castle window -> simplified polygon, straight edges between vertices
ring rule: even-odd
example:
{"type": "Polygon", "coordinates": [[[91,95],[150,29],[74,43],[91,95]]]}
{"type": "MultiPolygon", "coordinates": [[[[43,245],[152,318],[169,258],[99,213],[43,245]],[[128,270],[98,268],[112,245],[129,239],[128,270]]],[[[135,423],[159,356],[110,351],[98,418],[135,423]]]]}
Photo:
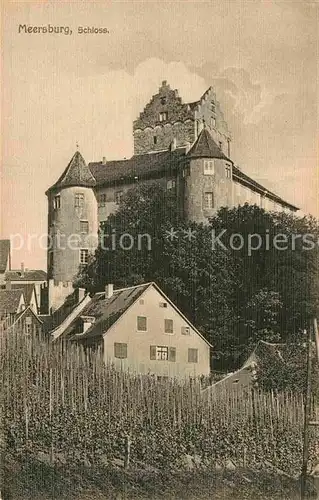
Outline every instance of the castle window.
{"type": "Polygon", "coordinates": [[[167,120],[168,119],[168,115],[167,112],[160,112],[159,115],[159,121],[162,122],[167,120]]]}
{"type": "Polygon", "coordinates": [[[153,139],[154,145],[158,144],[157,143],[157,136],[154,136],[153,139]]]}
{"type": "Polygon", "coordinates": [[[215,128],[216,126],[216,119],[215,117],[211,117],[211,128],[215,128]]]}
{"type": "Polygon", "coordinates": [[[171,190],[175,188],[176,186],[176,181],[173,179],[171,179],[167,181],[167,190],[171,190]]]}
{"type": "Polygon", "coordinates": [[[219,141],[219,147],[222,151],[222,145],[223,147],[222,141],[219,141]]]}
{"type": "Polygon", "coordinates": [[[80,264],[86,264],[88,263],[89,255],[89,250],[87,249],[80,249],[80,264]]]}
{"type": "Polygon", "coordinates": [[[121,201],[123,196],[123,191],[119,191],[115,192],[115,202],[116,204],[120,204],[121,201]]]}
{"type": "Polygon", "coordinates": [[[204,174],[207,175],[214,175],[214,160],[205,160],[204,163],[204,174]]]}
{"type": "Polygon", "coordinates": [[[77,193],[75,194],[75,198],[74,200],[75,204],[74,206],[78,208],[84,206],[84,193],[77,193]]]}
{"type": "Polygon", "coordinates": [[[106,193],[103,193],[99,195],[98,200],[98,204],[100,207],[105,206],[106,202],[106,193]]]}
{"type": "Polygon", "coordinates": [[[214,101],[212,101],[211,104],[211,110],[214,114],[216,111],[216,106],[214,101]]]}
{"type": "Polygon", "coordinates": [[[32,330],[32,318],[30,317],[26,317],[25,322],[25,333],[28,337],[31,334],[32,330]]]}
{"type": "Polygon", "coordinates": [[[190,166],[188,165],[184,167],[183,172],[183,177],[186,177],[190,175],[190,166]]]}
{"type": "Polygon", "coordinates": [[[214,208],[214,197],[213,192],[205,192],[204,195],[204,208],[206,209],[210,209],[214,208]]]}
{"type": "Polygon", "coordinates": [[[226,178],[231,178],[231,166],[230,164],[226,164],[225,169],[226,178]]]}
{"type": "Polygon", "coordinates": [[[162,97],[161,98],[161,104],[164,105],[165,105],[167,100],[165,96],[164,96],[162,97]]]}
{"type": "Polygon", "coordinates": [[[88,221],[85,221],[81,220],[80,223],[80,233],[83,233],[88,234],[89,232],[89,225],[88,221]]]}
{"type": "Polygon", "coordinates": [[[56,209],[60,209],[61,207],[61,199],[60,195],[56,195],[53,200],[53,208],[56,209]]]}

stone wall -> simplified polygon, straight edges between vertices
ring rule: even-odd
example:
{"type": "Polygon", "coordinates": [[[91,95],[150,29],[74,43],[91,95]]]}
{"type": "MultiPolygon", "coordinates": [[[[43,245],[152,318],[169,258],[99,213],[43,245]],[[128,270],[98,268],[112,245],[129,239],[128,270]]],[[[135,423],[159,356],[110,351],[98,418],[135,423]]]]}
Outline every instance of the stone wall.
{"type": "Polygon", "coordinates": [[[161,125],[157,125],[153,127],[149,126],[144,129],[138,129],[134,131],[134,154],[140,154],[147,153],[151,151],[158,151],[168,149],[173,140],[176,139],[176,147],[184,146],[188,143],[193,143],[195,139],[195,121],[192,119],[188,119],[184,122],[166,123],[161,125]]]}

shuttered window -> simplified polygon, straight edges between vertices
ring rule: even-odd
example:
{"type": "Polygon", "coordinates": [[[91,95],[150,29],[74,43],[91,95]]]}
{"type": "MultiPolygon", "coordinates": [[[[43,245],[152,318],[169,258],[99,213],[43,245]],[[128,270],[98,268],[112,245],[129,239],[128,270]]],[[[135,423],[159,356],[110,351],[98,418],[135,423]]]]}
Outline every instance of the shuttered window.
{"type": "Polygon", "coordinates": [[[125,343],[114,343],[114,357],[118,358],[123,359],[127,358],[127,344],[125,343]]]}
{"type": "Polygon", "coordinates": [[[198,349],[190,348],[188,350],[188,362],[193,363],[197,363],[198,361],[198,349]]]}
{"type": "Polygon", "coordinates": [[[137,330],[140,331],[147,331],[147,318],[143,316],[137,316],[137,330]]]}
{"type": "Polygon", "coordinates": [[[173,320],[171,319],[165,319],[164,322],[164,329],[165,333],[172,334],[174,333],[173,326],[173,320]]]}

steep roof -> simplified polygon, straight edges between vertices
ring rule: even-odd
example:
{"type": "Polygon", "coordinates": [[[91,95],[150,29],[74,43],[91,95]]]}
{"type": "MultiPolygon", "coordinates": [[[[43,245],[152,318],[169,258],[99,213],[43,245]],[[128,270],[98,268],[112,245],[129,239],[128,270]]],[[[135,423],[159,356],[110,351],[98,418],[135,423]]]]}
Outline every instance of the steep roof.
{"type": "Polygon", "coordinates": [[[14,282],[15,281],[46,281],[47,279],[47,274],[45,271],[41,270],[25,270],[22,274],[21,270],[10,270],[12,271],[7,271],[5,274],[5,280],[14,282]]]}
{"type": "Polygon", "coordinates": [[[109,161],[105,163],[100,162],[96,163],[89,163],[89,167],[95,179],[98,186],[125,181],[134,181],[136,177],[139,179],[158,176],[159,174],[166,173],[166,175],[176,172],[180,160],[185,157],[185,152],[186,148],[182,147],[172,151],[168,150],[137,155],[132,156],[129,160],[125,160],[109,161]]]}
{"type": "MultiPolygon", "coordinates": [[[[18,289],[23,291],[25,299],[27,305],[29,305],[32,298],[32,293],[34,292],[35,294],[35,285],[33,284],[12,284],[11,287],[14,290],[18,289]]],[[[36,293],[35,296],[36,298],[36,293]]]]}
{"type": "Polygon", "coordinates": [[[233,175],[233,180],[239,182],[244,185],[253,189],[261,194],[265,194],[266,192],[267,197],[274,201],[282,204],[295,211],[299,208],[287,202],[273,192],[269,191],[263,186],[247,175],[234,165],[232,171],[233,175]]]}
{"type": "Polygon", "coordinates": [[[10,240],[0,240],[0,273],[2,273],[6,271],[10,255],[10,240]]]}
{"type": "Polygon", "coordinates": [[[56,189],[73,186],[94,187],[96,183],[94,178],[89,168],[86,164],[84,159],[79,151],[76,151],[66,168],[55,184],[52,185],[47,192],[53,189],[56,189]]]}
{"type": "Polygon", "coordinates": [[[150,285],[150,283],[145,284],[117,290],[114,291],[112,297],[108,298],[106,297],[105,292],[98,293],[93,296],[89,304],[81,311],[80,316],[87,316],[94,317],[95,321],[91,327],[82,335],[77,335],[73,333],[79,317],[76,318],[66,330],[62,336],[67,336],[71,334],[70,339],[73,340],[78,340],[94,338],[99,338],[111,327],[150,285]]]}
{"type": "Polygon", "coordinates": [[[222,159],[230,161],[224,154],[219,146],[217,145],[209,131],[205,126],[200,133],[197,139],[187,155],[188,158],[213,158],[222,159]]]}
{"type": "Polygon", "coordinates": [[[0,292],[0,312],[5,313],[16,313],[20,303],[21,297],[22,295],[23,297],[23,290],[19,289],[13,290],[1,289],[0,292]]]}

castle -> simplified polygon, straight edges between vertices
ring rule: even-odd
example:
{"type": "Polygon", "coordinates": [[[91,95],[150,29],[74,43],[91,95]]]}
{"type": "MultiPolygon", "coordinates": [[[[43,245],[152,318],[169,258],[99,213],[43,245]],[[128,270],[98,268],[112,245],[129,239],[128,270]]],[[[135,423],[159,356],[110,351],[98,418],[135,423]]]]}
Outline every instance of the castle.
{"type": "Polygon", "coordinates": [[[246,203],[255,204],[268,210],[296,212],[298,208],[282,199],[242,172],[231,159],[231,136],[212,86],[208,89],[197,102],[183,103],[176,90],[171,89],[165,80],[160,88],[133,123],[134,153],[130,159],[94,162],[87,164],[78,150],[60,177],[46,192],[48,199],[48,232],[50,240],[48,255],[49,303],[51,311],[56,309],[72,289],[72,282],[81,265],[85,265],[96,247],[99,224],[107,219],[110,214],[115,211],[124,193],[129,189],[139,184],[156,180],[167,189],[175,193],[178,206],[186,219],[205,223],[221,206],[235,206],[246,203]]]}

